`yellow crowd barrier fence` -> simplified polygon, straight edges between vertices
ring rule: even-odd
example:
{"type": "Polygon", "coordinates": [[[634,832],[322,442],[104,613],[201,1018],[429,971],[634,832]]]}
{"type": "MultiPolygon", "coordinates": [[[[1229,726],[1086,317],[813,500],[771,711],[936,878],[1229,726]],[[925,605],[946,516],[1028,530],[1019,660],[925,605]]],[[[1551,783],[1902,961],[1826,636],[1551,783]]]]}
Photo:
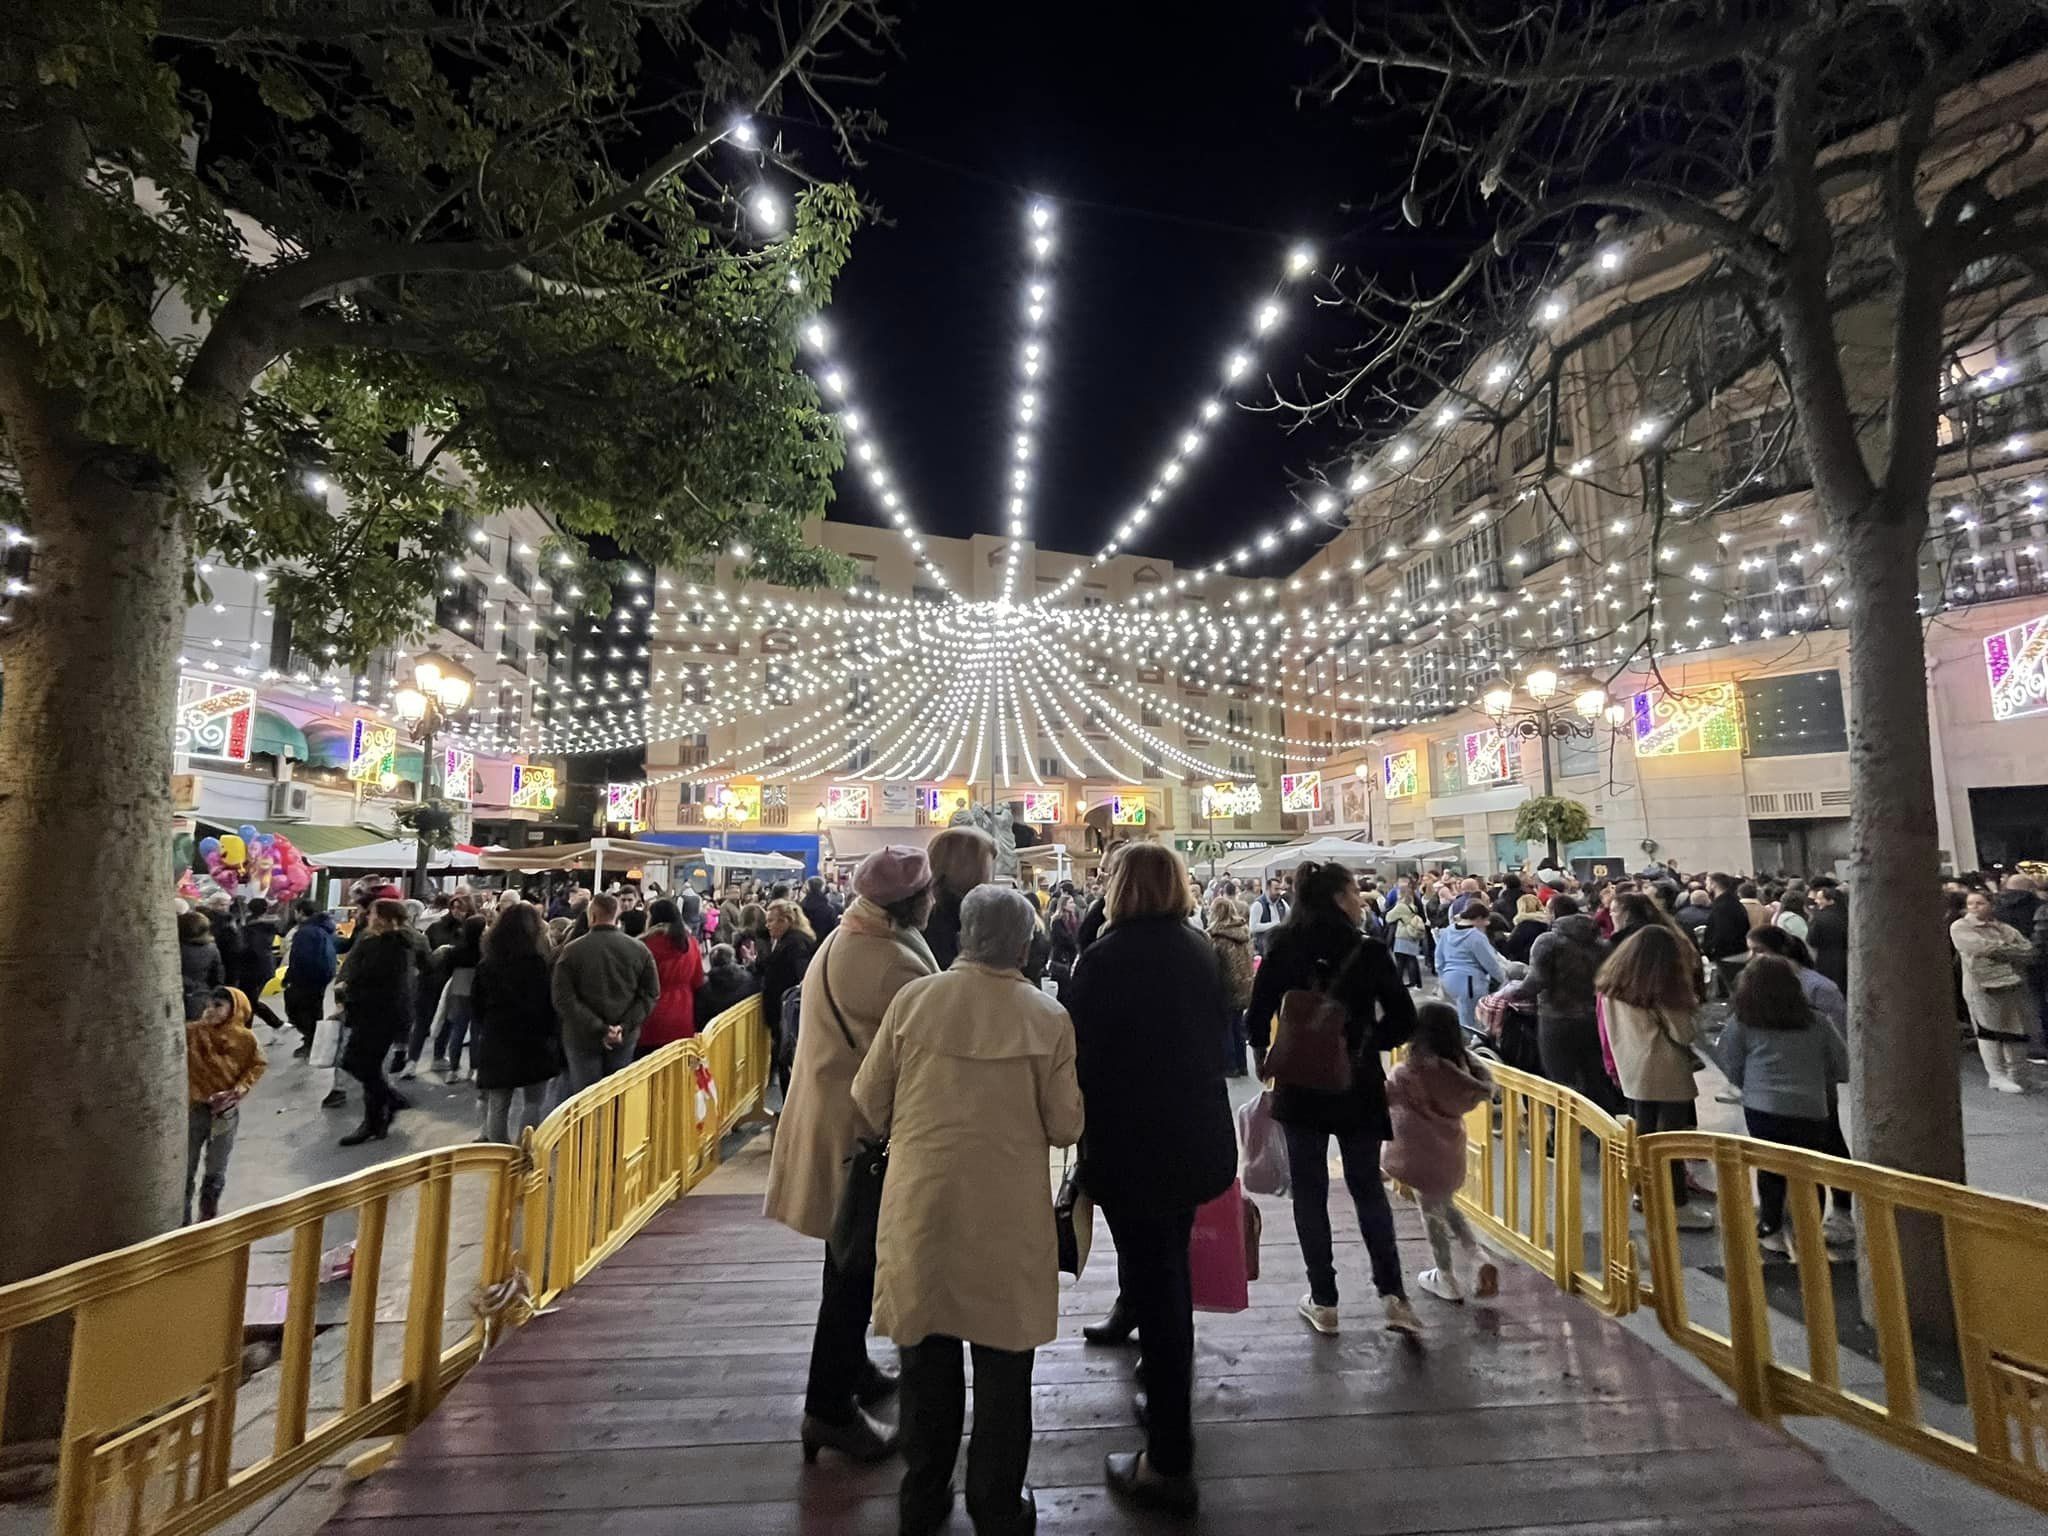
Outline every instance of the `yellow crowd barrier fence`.
{"type": "Polygon", "coordinates": [[[196,1536],[361,1441],[404,1434],[419,1424],[495,1335],[574,1283],[716,1165],[719,1136],[761,1109],[770,1052],[757,997],[722,1014],[694,1039],[668,1046],[567,1100],[518,1146],[479,1143],[417,1154],[0,1289],[0,1404],[7,1403],[10,1372],[68,1356],[57,1446],[54,1536],[196,1536]],[[280,1256],[278,1362],[260,1378],[243,1381],[253,1267],[280,1256]],[[323,1302],[323,1252],[351,1225],[345,1303],[323,1302]],[[394,1205],[411,1207],[411,1251],[389,1252],[394,1205]],[[392,1346],[393,1315],[402,1320],[402,1339],[392,1346]]]}
{"type": "Polygon", "coordinates": [[[2048,1272],[2048,1207],[1930,1179],[1740,1136],[1688,1132],[1647,1136],[1637,1143],[1659,1320],[1665,1332],[1716,1372],[1751,1415],[1773,1424],[1783,1415],[1817,1415],[1837,1419],[2034,1507],[2048,1511],[2048,1326],[2032,1303],[2039,1276],[2048,1272]],[[1705,1161],[1714,1167],[1729,1324],[1724,1335],[1691,1318],[1682,1272],[1670,1169],[1677,1160],[1705,1161]],[[1832,1274],[1822,1229],[1822,1199],[1829,1189],[1850,1191],[1856,1206],[1864,1287],[1878,1351],[1878,1379],[1859,1381],[1844,1371],[1832,1274]],[[1909,1304],[1909,1283],[1950,1314],[1967,1407],[1948,1428],[1927,1422],[1909,1304]],[[1801,1302],[1798,1320],[1773,1312],[1767,1304],[1751,1177],[1760,1172],[1783,1177],[1801,1302]],[[1901,1229],[1938,1232],[1940,1272],[1914,1279],[1902,1253],[1901,1229]]]}
{"type": "Polygon", "coordinates": [[[1630,1232],[1630,1195],[1635,1139],[1632,1123],[1612,1116],[1580,1094],[1532,1074],[1491,1062],[1488,1066],[1498,1086],[1497,1101],[1476,1106],[1467,1117],[1467,1181],[1457,1201],[1484,1239],[1550,1277],[1555,1285],[1612,1317],[1636,1309],[1639,1292],[1637,1254],[1630,1232]],[[1600,1178],[1590,1199],[1585,1178],[1589,1159],[1600,1178]]]}

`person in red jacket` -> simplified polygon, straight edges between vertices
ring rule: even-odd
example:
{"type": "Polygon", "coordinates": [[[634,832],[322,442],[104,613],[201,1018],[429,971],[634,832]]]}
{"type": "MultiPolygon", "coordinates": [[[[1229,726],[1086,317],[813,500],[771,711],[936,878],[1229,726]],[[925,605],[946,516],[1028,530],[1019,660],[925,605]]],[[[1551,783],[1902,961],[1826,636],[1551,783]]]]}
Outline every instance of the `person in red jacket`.
{"type": "Polygon", "coordinates": [[[634,1052],[636,1060],[667,1044],[692,1037],[697,1031],[694,1003],[696,989],[705,977],[701,949],[686,925],[675,902],[665,898],[653,902],[648,910],[649,923],[642,939],[654,957],[659,983],[659,997],[643,1024],[634,1052]]]}

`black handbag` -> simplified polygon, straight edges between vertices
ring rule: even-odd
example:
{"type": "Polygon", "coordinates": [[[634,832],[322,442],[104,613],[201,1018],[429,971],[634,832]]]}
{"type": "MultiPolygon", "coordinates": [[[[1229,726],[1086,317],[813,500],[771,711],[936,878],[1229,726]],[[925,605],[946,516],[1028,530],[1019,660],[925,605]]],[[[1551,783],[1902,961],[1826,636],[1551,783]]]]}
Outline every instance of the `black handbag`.
{"type": "Polygon", "coordinates": [[[1083,1274],[1092,1245],[1094,1212],[1093,1200],[1086,1194],[1081,1163],[1070,1163],[1065,1170],[1054,1205],[1058,1252],[1058,1270],[1078,1278],[1083,1274]]]}
{"type": "MultiPolygon", "coordinates": [[[[836,1269],[845,1274],[864,1274],[874,1271],[880,1207],[889,1159],[888,1138],[863,1136],[856,1141],[853,1153],[844,1164],[845,1173],[828,1240],[828,1255],[836,1269]]],[[[818,951],[814,967],[826,1007],[853,1055],[861,1055],[831,992],[828,978],[830,941],[818,951]]]]}

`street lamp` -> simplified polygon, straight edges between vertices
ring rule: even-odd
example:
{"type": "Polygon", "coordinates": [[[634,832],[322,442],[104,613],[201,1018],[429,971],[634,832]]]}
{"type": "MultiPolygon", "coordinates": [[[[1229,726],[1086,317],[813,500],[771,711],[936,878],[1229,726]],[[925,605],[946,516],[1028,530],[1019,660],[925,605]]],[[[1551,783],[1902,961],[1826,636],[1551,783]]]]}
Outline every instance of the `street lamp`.
{"type": "MultiPolygon", "coordinates": [[[[1620,703],[1611,703],[1604,688],[1590,684],[1573,692],[1568,710],[1560,699],[1561,681],[1558,672],[1543,667],[1526,673],[1520,686],[1530,703],[1517,707],[1515,689],[1504,681],[1485,692],[1481,703],[1502,736],[1517,741],[1536,739],[1541,745],[1543,795],[1547,798],[1554,792],[1550,745],[1551,740],[1592,740],[1597,732],[1596,722],[1604,719],[1610,730],[1618,732],[1627,712],[1620,703]]],[[[1554,834],[1546,838],[1548,860],[1555,867],[1559,851],[1554,834]]]]}
{"type": "MultiPolygon", "coordinates": [[[[428,650],[413,660],[413,686],[399,689],[394,698],[395,707],[413,739],[420,743],[422,752],[421,809],[437,797],[441,766],[435,752],[435,734],[470,700],[475,677],[469,669],[438,651],[428,650]]],[[[413,886],[415,896],[425,900],[429,852],[424,828],[415,826],[417,847],[413,886]]]]}

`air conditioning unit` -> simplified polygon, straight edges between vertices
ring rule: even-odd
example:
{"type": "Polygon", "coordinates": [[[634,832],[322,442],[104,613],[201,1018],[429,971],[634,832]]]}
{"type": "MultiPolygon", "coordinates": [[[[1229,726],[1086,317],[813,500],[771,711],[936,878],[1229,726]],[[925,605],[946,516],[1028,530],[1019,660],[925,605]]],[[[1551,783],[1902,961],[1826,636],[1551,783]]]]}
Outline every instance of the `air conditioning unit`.
{"type": "Polygon", "coordinates": [[[310,819],[312,812],[312,790],[310,786],[292,782],[274,784],[270,787],[269,814],[270,819],[302,821],[310,819]]]}

